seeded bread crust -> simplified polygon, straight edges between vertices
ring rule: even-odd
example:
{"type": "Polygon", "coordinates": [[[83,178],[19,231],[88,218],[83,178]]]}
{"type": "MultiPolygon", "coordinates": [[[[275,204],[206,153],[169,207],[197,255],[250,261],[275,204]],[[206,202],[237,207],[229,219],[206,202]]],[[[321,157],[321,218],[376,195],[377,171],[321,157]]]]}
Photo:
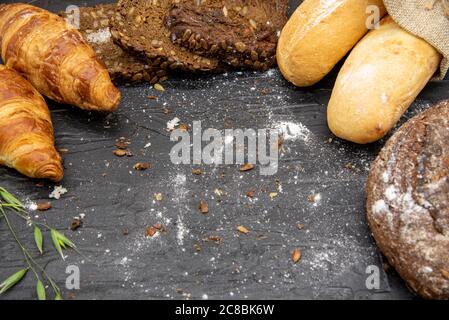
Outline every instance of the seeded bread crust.
{"type": "Polygon", "coordinates": [[[367,198],[366,206],[368,221],[375,239],[381,250],[411,289],[423,297],[431,299],[449,299],[449,146],[449,101],[444,101],[409,120],[392,136],[373,163],[369,176],[366,190],[367,198]]]}
{"type": "MultiPolygon", "coordinates": [[[[80,7],[80,22],[79,27],[82,34],[96,52],[99,59],[105,64],[112,79],[127,82],[133,82],[146,81],[152,84],[162,81],[166,79],[166,71],[156,66],[152,66],[148,64],[143,60],[125,51],[118,45],[114,43],[110,30],[110,23],[111,17],[115,15],[115,4],[106,4],[93,7],[80,7]]],[[[73,22],[70,15],[69,16],[65,13],[61,13],[60,15],[68,18],[69,22],[73,22]]]]}
{"type": "Polygon", "coordinates": [[[164,22],[166,16],[174,0],[121,0],[117,3],[116,14],[111,20],[112,34],[114,39],[123,47],[147,59],[152,65],[156,65],[163,69],[179,69],[187,71],[207,71],[216,70],[219,65],[218,60],[210,58],[206,58],[190,52],[183,48],[173,44],[169,37],[170,33],[164,22]]]}
{"type": "Polygon", "coordinates": [[[288,19],[287,14],[288,0],[181,0],[173,4],[166,19],[166,24],[171,33],[171,38],[174,43],[183,46],[196,53],[203,55],[217,57],[234,67],[244,67],[259,70],[265,70],[273,66],[276,62],[276,48],[280,33],[288,19]]]}

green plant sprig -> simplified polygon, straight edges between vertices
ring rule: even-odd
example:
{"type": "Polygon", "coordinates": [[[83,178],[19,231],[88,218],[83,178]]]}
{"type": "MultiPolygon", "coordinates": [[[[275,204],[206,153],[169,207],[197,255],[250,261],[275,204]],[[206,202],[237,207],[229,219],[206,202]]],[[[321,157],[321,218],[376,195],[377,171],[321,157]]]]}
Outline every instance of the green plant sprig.
{"type": "Polygon", "coordinates": [[[54,293],[55,300],[61,300],[61,292],[55,281],[49,276],[45,270],[33,257],[29,251],[22,243],[17,235],[15,228],[8,216],[10,212],[23,219],[26,220],[27,224],[34,227],[34,238],[36,246],[40,254],[43,255],[43,240],[42,231],[39,226],[44,228],[49,231],[52,239],[53,245],[60,256],[64,260],[63,250],[67,248],[73,248],[77,253],[81,254],[74,243],[70,240],[62,233],[44,223],[34,221],[21,202],[4,188],[0,187],[0,217],[4,218],[7,226],[16,243],[17,243],[24,257],[27,267],[20,270],[13,274],[0,284],[0,294],[4,293],[16,285],[25,277],[30,269],[36,278],[36,293],[39,300],[46,300],[46,292],[43,280],[49,283],[54,293]]]}

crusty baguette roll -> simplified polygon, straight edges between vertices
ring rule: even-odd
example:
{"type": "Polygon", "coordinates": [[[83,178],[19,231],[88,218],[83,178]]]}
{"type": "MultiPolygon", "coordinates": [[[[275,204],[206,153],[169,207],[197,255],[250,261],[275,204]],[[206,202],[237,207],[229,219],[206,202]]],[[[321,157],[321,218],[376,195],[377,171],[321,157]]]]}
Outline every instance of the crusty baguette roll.
{"type": "Polygon", "coordinates": [[[72,27],[60,17],[45,10],[27,4],[9,4],[0,6],[0,45],[2,58],[7,66],[16,70],[29,80],[40,93],[60,103],[72,104],[86,110],[112,111],[116,109],[120,100],[120,92],[112,83],[107,71],[101,62],[97,59],[94,51],[83,38],[79,31],[72,27]]]}
{"type": "Polygon", "coordinates": [[[8,166],[17,170],[28,177],[49,179],[57,182],[63,179],[63,170],[60,156],[54,146],[53,128],[50,113],[44,99],[30,83],[13,70],[0,65],[0,165],[8,166]]]}
{"type": "Polygon", "coordinates": [[[330,72],[333,68],[367,32],[370,21],[368,6],[373,5],[379,8],[380,19],[386,12],[382,0],[305,0],[296,10],[287,23],[281,33],[277,48],[277,62],[282,73],[287,80],[300,87],[311,86],[319,81],[330,72]]]}
{"type": "Polygon", "coordinates": [[[391,17],[387,16],[381,22],[380,28],[372,31],[357,44],[346,61],[337,78],[329,103],[327,111],[328,124],[331,131],[340,138],[361,144],[373,142],[383,137],[396,123],[436,71],[441,60],[440,53],[425,41],[405,31],[394,22],[391,17]]]}

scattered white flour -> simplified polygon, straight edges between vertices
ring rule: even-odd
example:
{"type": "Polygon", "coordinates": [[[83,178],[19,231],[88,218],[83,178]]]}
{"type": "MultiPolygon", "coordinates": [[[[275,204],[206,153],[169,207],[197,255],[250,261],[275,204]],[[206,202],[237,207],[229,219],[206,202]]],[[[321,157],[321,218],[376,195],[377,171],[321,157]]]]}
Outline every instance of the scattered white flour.
{"type": "Polygon", "coordinates": [[[168,121],[167,124],[167,129],[168,131],[172,131],[179,125],[180,121],[181,120],[177,117],[173,118],[173,119],[168,121]]]}
{"type": "Polygon", "coordinates": [[[189,232],[188,228],[187,230],[182,220],[181,216],[178,216],[177,225],[177,239],[178,245],[182,246],[184,243],[184,239],[185,235],[189,233],[189,232]]]}
{"type": "Polygon", "coordinates": [[[389,175],[388,171],[384,171],[382,175],[383,181],[384,183],[388,183],[389,179],[389,175]]]}
{"type": "Polygon", "coordinates": [[[392,201],[397,198],[398,194],[398,190],[396,186],[392,185],[391,185],[387,187],[385,191],[385,197],[388,199],[386,200],[392,201]]]}
{"type": "Polygon", "coordinates": [[[55,186],[53,191],[50,193],[49,198],[60,199],[62,194],[63,195],[69,191],[65,188],[61,186],[55,186]]]}
{"type": "Polygon", "coordinates": [[[322,198],[321,194],[319,193],[315,194],[313,196],[313,206],[316,206],[314,207],[318,206],[318,205],[320,202],[322,198]]]}
{"type": "Polygon", "coordinates": [[[31,201],[29,201],[25,203],[25,208],[29,210],[30,211],[36,211],[38,207],[36,203],[31,201]]]}
{"type": "Polygon", "coordinates": [[[381,200],[376,201],[372,207],[372,210],[374,214],[376,214],[385,213],[389,211],[388,207],[385,202],[385,201],[381,199],[381,200]]]}
{"type": "Polygon", "coordinates": [[[181,173],[179,173],[174,177],[173,181],[174,193],[175,197],[174,198],[178,204],[183,200],[184,200],[188,192],[187,188],[186,187],[186,175],[181,173]]]}
{"type": "MultiPolygon", "coordinates": [[[[177,173],[173,180],[173,185],[175,198],[174,196],[173,200],[180,206],[187,196],[188,190],[186,187],[186,175],[182,173],[177,173]]],[[[182,246],[184,244],[184,240],[185,236],[190,232],[186,227],[183,221],[183,217],[184,211],[179,213],[177,219],[177,233],[176,237],[177,239],[178,245],[182,246]]],[[[185,209],[189,210],[188,208],[185,209]]]]}
{"type": "Polygon", "coordinates": [[[302,140],[302,141],[307,142],[310,140],[311,134],[310,130],[304,125],[300,122],[296,123],[294,122],[284,121],[275,124],[275,128],[278,129],[281,134],[282,134],[285,141],[289,141],[302,140]]]}
{"type": "Polygon", "coordinates": [[[87,35],[87,41],[91,43],[100,44],[106,43],[106,42],[110,40],[111,36],[111,33],[109,28],[104,28],[97,31],[87,35]]]}

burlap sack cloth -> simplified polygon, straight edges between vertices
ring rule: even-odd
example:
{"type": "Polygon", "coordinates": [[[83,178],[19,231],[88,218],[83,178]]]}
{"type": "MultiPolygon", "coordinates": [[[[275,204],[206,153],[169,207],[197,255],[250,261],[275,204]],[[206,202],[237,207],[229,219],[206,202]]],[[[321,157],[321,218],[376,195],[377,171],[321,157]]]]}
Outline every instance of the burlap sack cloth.
{"type": "Polygon", "coordinates": [[[440,73],[435,75],[437,79],[443,79],[447,72],[449,67],[449,0],[384,0],[384,3],[390,16],[403,28],[409,32],[418,36],[424,39],[441,53],[444,57],[441,63],[440,69],[440,73]]]}

